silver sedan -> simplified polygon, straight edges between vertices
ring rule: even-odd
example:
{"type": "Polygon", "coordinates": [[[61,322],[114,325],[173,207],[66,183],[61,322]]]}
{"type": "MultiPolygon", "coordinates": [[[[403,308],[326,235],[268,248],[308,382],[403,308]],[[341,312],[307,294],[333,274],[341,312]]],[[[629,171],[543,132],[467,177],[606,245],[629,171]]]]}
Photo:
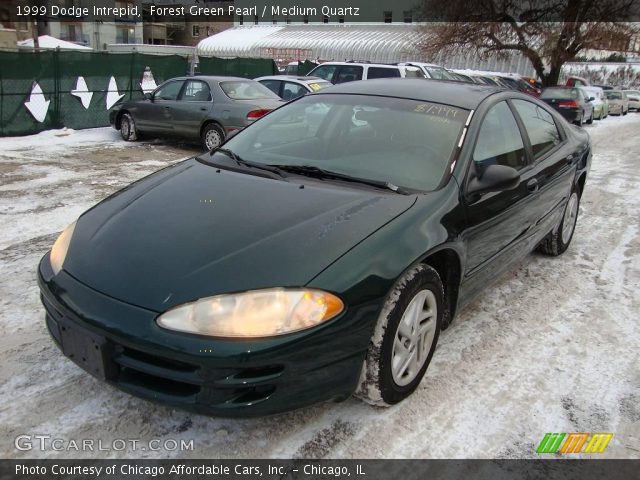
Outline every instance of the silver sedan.
{"type": "Polygon", "coordinates": [[[160,136],[175,136],[195,140],[199,139],[205,149],[210,150],[219,147],[228,135],[243,128],[270,111],[282,105],[282,100],[270,90],[256,81],[237,77],[209,76],[171,78],[140,100],[130,101],[118,104],[110,110],[110,122],[115,129],[120,130],[122,138],[128,141],[136,141],[141,135],[160,136]]]}

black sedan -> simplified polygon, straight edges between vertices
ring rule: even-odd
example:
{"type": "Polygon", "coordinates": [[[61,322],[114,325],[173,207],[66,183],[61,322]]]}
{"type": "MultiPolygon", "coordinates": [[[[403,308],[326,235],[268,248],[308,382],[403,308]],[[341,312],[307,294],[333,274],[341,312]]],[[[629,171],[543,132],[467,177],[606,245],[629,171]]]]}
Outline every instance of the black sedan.
{"type": "Polygon", "coordinates": [[[136,141],[141,135],[160,136],[174,136],[192,140],[200,140],[206,150],[219,147],[228,135],[242,129],[263,115],[280,106],[282,102],[279,97],[258,82],[238,77],[197,76],[174,78],[167,81],[143,99],[116,104],[110,111],[110,124],[119,131],[125,141],[136,141]]]}
{"type": "Polygon", "coordinates": [[[589,96],[588,92],[580,87],[571,87],[560,86],[556,87],[550,87],[543,90],[540,99],[550,105],[562,115],[567,120],[581,127],[584,122],[592,125],[594,117],[594,107],[592,102],[595,98],[589,96]]]}
{"type": "Polygon", "coordinates": [[[300,98],[268,114],[227,141],[223,147],[156,172],[102,201],[67,228],[40,262],[38,276],[49,331],[61,351],[89,373],[137,396],[209,414],[239,416],[270,414],[326,400],[342,400],[354,394],[373,404],[388,405],[402,401],[418,387],[433,356],[440,331],[448,326],[460,308],[535,248],[554,257],[566,251],[572,239],[591,158],[589,134],[569,124],[547,104],[522,93],[492,87],[445,81],[387,79],[348,83],[300,98]]]}

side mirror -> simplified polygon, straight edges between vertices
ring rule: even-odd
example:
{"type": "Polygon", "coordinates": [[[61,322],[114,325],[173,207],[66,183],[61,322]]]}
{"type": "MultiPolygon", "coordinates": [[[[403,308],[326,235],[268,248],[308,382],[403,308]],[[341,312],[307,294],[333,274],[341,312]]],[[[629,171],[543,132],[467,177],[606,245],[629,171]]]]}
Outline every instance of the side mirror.
{"type": "Polygon", "coordinates": [[[153,94],[149,92],[145,93],[144,94],[144,99],[153,101],[153,94]]]}
{"type": "Polygon", "coordinates": [[[595,97],[589,97],[589,101],[593,102],[595,99],[595,97]]]}
{"type": "Polygon", "coordinates": [[[516,188],[520,183],[520,175],[517,170],[511,167],[502,165],[488,165],[480,177],[473,178],[468,185],[468,193],[477,194],[509,190],[516,188]]]}

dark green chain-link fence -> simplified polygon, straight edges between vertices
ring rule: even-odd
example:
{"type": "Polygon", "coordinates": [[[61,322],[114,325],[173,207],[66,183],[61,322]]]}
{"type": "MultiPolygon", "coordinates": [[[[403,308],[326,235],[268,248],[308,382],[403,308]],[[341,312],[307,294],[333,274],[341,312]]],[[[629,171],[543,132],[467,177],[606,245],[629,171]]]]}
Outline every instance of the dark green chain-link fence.
{"type": "Polygon", "coordinates": [[[211,75],[234,76],[248,78],[254,78],[269,75],[275,75],[279,73],[276,65],[274,61],[270,59],[246,58],[235,58],[225,59],[214,57],[199,57],[198,73],[204,75],[211,75]]]}
{"type": "Polygon", "coordinates": [[[141,83],[145,69],[150,68],[154,79],[157,84],[169,78],[186,74],[188,70],[188,60],[179,56],[162,56],[139,54],[113,54],[97,52],[56,51],[34,52],[0,52],[0,135],[23,135],[53,128],[67,127],[76,129],[97,127],[108,125],[107,99],[111,77],[116,81],[110,90],[116,95],[122,95],[124,100],[142,97],[141,83]],[[86,109],[79,97],[71,93],[77,86],[79,77],[83,78],[91,97],[86,109]],[[24,104],[31,101],[36,103],[49,102],[48,106],[39,107],[47,110],[43,121],[39,121],[24,104]],[[36,84],[40,87],[44,98],[30,98],[36,84]]]}
{"type": "MultiPolygon", "coordinates": [[[[102,52],[77,52],[56,50],[35,52],[0,52],[0,136],[33,134],[47,129],[67,127],[77,129],[98,127],[109,125],[107,98],[111,90],[113,99],[123,94],[122,100],[141,98],[143,94],[141,84],[146,70],[158,85],[169,78],[188,74],[190,66],[187,58],[175,55],[152,55],[137,53],[118,54],[102,52]],[[78,86],[79,77],[83,77],[87,92],[92,93],[87,109],[83,104],[80,96],[71,94],[78,86]],[[41,122],[24,104],[33,101],[32,108],[46,113],[41,122]],[[37,83],[43,94],[32,97],[32,92],[37,83]],[[116,81],[110,86],[111,77],[116,81]]],[[[272,60],[239,58],[233,59],[201,58],[199,68],[200,74],[240,76],[250,78],[277,73],[277,68],[272,60]]]]}

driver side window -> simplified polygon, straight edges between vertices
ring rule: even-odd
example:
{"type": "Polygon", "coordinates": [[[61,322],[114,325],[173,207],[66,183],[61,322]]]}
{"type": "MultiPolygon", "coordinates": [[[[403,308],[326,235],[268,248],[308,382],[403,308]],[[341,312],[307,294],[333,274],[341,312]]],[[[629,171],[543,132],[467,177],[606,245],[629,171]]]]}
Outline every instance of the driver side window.
{"type": "Polygon", "coordinates": [[[490,109],[483,121],[476,143],[473,157],[479,176],[490,165],[505,165],[521,171],[527,164],[525,150],[521,134],[515,119],[506,101],[502,101],[490,109]]]}
{"type": "Polygon", "coordinates": [[[184,82],[182,81],[173,81],[161,87],[156,91],[154,95],[154,99],[159,100],[176,100],[179,94],[181,89],[184,82]]]}

